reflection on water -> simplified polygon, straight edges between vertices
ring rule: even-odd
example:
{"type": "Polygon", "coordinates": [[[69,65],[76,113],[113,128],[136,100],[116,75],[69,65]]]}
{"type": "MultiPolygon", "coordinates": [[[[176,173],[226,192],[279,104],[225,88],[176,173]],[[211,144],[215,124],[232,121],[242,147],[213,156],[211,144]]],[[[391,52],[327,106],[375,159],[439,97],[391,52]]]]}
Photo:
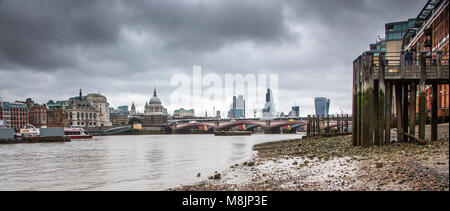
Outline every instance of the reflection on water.
{"type": "Polygon", "coordinates": [[[288,135],[260,135],[229,137],[216,137],[212,135],[166,135],[144,136],[114,136],[96,137],[92,140],[85,140],[62,143],[0,145],[0,190],[160,190],[183,185],[192,184],[206,179],[216,171],[223,171],[233,164],[243,162],[251,158],[253,145],[264,142],[296,138],[301,136],[296,134],[288,135]],[[197,173],[201,173],[201,177],[197,177],[197,173]]]}

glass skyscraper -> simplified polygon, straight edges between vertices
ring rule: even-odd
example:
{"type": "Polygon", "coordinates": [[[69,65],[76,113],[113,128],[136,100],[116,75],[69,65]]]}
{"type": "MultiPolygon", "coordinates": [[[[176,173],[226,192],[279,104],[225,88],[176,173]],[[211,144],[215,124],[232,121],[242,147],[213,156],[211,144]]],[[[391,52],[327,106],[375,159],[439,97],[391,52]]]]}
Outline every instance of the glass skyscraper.
{"type": "Polygon", "coordinates": [[[330,101],[331,100],[324,97],[315,97],[315,112],[317,116],[324,116],[329,114],[330,101]]]}

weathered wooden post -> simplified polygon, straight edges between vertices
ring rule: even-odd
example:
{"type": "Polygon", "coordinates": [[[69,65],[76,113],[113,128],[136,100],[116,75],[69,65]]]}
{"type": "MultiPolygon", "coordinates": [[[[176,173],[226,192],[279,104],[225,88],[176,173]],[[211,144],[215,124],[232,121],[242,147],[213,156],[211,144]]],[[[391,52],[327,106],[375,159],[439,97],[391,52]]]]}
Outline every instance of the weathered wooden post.
{"type": "Polygon", "coordinates": [[[395,94],[396,94],[395,98],[396,102],[396,107],[397,125],[397,142],[403,142],[403,136],[402,134],[403,130],[402,125],[403,127],[403,122],[402,118],[403,114],[402,107],[403,107],[402,102],[402,85],[400,81],[397,81],[395,85],[395,94]]]}
{"type": "Polygon", "coordinates": [[[386,81],[386,87],[385,106],[385,111],[386,115],[385,120],[385,144],[390,144],[391,140],[391,124],[392,120],[391,116],[392,112],[392,88],[393,86],[391,81],[386,81]]]}
{"type": "Polygon", "coordinates": [[[378,136],[377,145],[383,145],[385,141],[384,135],[385,123],[385,94],[386,90],[385,81],[385,54],[383,51],[379,56],[379,74],[378,95],[378,105],[377,114],[378,132],[377,130],[378,136]]]}
{"type": "Polygon", "coordinates": [[[426,52],[422,51],[419,56],[420,66],[421,72],[421,76],[419,84],[419,134],[419,138],[423,140],[425,140],[425,136],[426,112],[426,89],[425,85],[426,81],[426,52]]]}
{"type": "Polygon", "coordinates": [[[317,134],[320,135],[320,115],[317,115],[317,134]]]}
{"type": "Polygon", "coordinates": [[[311,118],[309,114],[307,117],[307,137],[311,136],[311,118]]]}
{"type": "Polygon", "coordinates": [[[311,121],[312,125],[312,134],[313,136],[316,135],[316,126],[315,119],[315,115],[312,115],[312,123],[311,121]]]}
{"type": "Polygon", "coordinates": [[[345,131],[344,131],[347,135],[349,131],[349,118],[348,114],[346,114],[345,123],[345,131]]]}
{"type": "Polygon", "coordinates": [[[374,76],[374,64],[373,53],[371,52],[367,55],[369,55],[368,81],[368,95],[367,97],[369,102],[369,109],[368,107],[369,113],[368,112],[369,117],[368,119],[369,127],[368,147],[374,143],[375,125],[375,118],[376,112],[375,101],[374,76]]]}
{"type": "Polygon", "coordinates": [[[374,92],[373,71],[373,54],[369,52],[365,52],[363,57],[364,69],[364,74],[363,79],[364,77],[363,93],[363,97],[362,101],[363,101],[362,119],[363,123],[362,132],[362,146],[369,146],[373,143],[374,129],[373,125],[374,117],[374,106],[373,108],[374,99],[373,90],[374,92]]]}
{"type": "Polygon", "coordinates": [[[432,86],[432,107],[431,111],[432,115],[431,122],[431,139],[432,141],[436,141],[438,137],[437,138],[438,131],[437,127],[438,115],[438,85],[437,83],[433,83],[432,86]]]}
{"type": "MultiPolygon", "coordinates": [[[[332,115],[331,114],[330,121],[334,121],[334,115],[332,115]]],[[[330,127],[330,133],[334,133],[332,129],[330,127]]]]}
{"type": "Polygon", "coordinates": [[[356,126],[357,132],[357,146],[361,146],[362,144],[362,120],[363,116],[362,111],[362,92],[363,76],[362,78],[363,70],[363,65],[362,58],[363,57],[359,56],[357,66],[358,64],[357,82],[358,80],[357,89],[357,99],[358,97],[357,104],[357,113],[358,115],[356,119],[357,119],[357,128],[356,126]]]}
{"type": "MultiPolygon", "coordinates": [[[[403,132],[407,134],[408,132],[408,112],[409,108],[408,99],[408,95],[409,91],[408,86],[408,82],[404,82],[403,85],[402,94],[403,98],[402,103],[403,107],[402,109],[403,113],[402,118],[403,122],[402,124],[403,132]]],[[[404,141],[408,141],[408,137],[405,135],[404,134],[403,139],[404,141]]]]}
{"type": "Polygon", "coordinates": [[[410,93],[409,112],[409,134],[415,136],[415,125],[416,117],[415,119],[416,113],[416,103],[417,87],[417,83],[414,81],[413,80],[410,84],[410,93]]]}
{"type": "Polygon", "coordinates": [[[327,117],[327,130],[326,130],[329,135],[330,133],[330,119],[328,114],[327,117]]]}
{"type": "MultiPolygon", "coordinates": [[[[356,59],[353,63],[353,89],[352,114],[352,126],[353,124],[352,133],[352,144],[353,146],[357,146],[358,145],[357,136],[358,133],[357,132],[358,129],[357,125],[358,107],[357,103],[358,101],[357,85],[358,81],[358,63],[356,59]]],[[[328,133],[330,133],[329,126],[329,115],[327,115],[327,123],[328,133]]]]}
{"type": "Polygon", "coordinates": [[[370,111],[369,110],[369,101],[367,96],[368,94],[368,64],[368,56],[364,53],[362,60],[363,65],[362,66],[362,82],[363,80],[362,87],[362,100],[362,104],[361,119],[362,123],[361,128],[361,146],[368,146],[367,141],[368,143],[369,133],[369,120],[368,116],[370,111]]]}

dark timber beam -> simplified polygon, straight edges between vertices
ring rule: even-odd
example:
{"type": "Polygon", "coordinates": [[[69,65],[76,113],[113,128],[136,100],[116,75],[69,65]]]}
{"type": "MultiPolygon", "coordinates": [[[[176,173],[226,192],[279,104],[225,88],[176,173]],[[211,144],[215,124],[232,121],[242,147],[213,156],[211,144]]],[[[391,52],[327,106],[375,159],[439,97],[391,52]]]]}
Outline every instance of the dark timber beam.
{"type": "Polygon", "coordinates": [[[438,115],[438,85],[437,83],[433,83],[432,86],[432,106],[431,113],[432,111],[431,124],[431,139],[432,141],[436,141],[438,137],[437,138],[438,131],[437,127],[438,115]]]}
{"type": "Polygon", "coordinates": [[[409,118],[409,134],[415,136],[416,130],[415,131],[416,115],[416,111],[417,105],[416,107],[417,101],[416,103],[417,97],[416,99],[417,91],[417,82],[413,81],[410,85],[410,91],[409,118]]]}
{"type": "Polygon", "coordinates": [[[403,127],[402,129],[403,122],[402,118],[403,114],[402,107],[403,109],[402,100],[402,86],[401,82],[397,81],[395,85],[395,93],[396,107],[397,125],[397,142],[404,142],[402,133],[403,131],[403,127]]]}
{"type": "Polygon", "coordinates": [[[392,117],[391,119],[392,113],[392,90],[393,86],[391,81],[386,81],[386,87],[385,110],[386,114],[385,121],[385,144],[390,144],[391,140],[391,127],[392,117]]]}
{"type": "Polygon", "coordinates": [[[425,85],[426,81],[426,52],[421,51],[420,54],[419,58],[421,70],[421,78],[419,84],[419,129],[418,127],[419,133],[419,138],[423,140],[425,140],[425,136],[426,112],[426,89],[425,85]]]}

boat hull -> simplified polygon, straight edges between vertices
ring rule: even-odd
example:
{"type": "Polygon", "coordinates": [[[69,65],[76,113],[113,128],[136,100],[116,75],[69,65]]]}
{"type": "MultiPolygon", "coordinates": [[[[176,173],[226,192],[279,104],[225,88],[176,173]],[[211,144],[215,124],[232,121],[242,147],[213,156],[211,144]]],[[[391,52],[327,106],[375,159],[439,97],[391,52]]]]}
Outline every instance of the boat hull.
{"type": "Polygon", "coordinates": [[[73,136],[67,136],[71,139],[90,139],[94,136],[90,135],[81,135],[77,136],[79,135],[75,135],[73,136]]]}

